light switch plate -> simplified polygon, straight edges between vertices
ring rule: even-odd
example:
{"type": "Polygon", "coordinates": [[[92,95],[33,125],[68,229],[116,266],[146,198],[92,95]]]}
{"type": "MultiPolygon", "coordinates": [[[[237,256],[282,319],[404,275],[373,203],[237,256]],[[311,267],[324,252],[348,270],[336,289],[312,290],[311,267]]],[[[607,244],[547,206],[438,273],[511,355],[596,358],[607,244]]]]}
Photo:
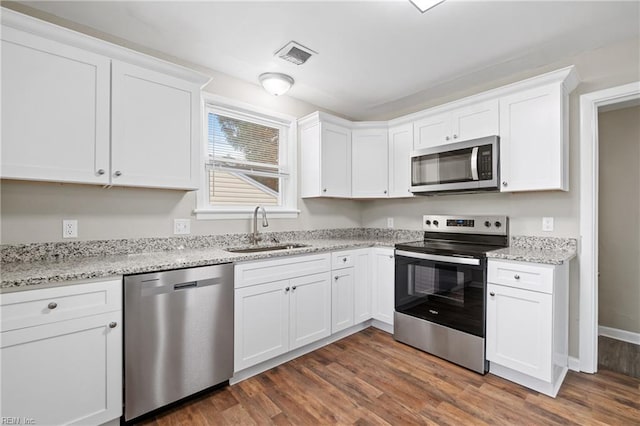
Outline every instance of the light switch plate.
{"type": "Polygon", "coordinates": [[[552,217],[543,217],[542,220],[542,231],[550,232],[554,230],[554,218],[552,217]]]}
{"type": "Polygon", "coordinates": [[[181,235],[190,234],[190,219],[174,219],[174,234],[177,235],[181,235]]]}

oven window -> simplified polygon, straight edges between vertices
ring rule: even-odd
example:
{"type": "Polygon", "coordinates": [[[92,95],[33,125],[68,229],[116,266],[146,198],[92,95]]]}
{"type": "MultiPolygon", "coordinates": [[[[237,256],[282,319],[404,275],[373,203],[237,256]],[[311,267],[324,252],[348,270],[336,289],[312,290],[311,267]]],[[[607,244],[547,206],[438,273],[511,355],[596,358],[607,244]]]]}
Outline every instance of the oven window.
{"type": "Polygon", "coordinates": [[[416,186],[434,184],[449,183],[471,181],[473,180],[471,169],[471,155],[472,149],[468,148],[449,152],[420,156],[412,159],[412,185],[416,186]]]}
{"type": "Polygon", "coordinates": [[[396,311],[433,322],[479,336],[484,336],[484,327],[485,311],[484,307],[485,289],[485,275],[483,266],[472,266],[402,258],[398,261],[397,255],[396,276],[396,294],[395,307],[396,311]]]}

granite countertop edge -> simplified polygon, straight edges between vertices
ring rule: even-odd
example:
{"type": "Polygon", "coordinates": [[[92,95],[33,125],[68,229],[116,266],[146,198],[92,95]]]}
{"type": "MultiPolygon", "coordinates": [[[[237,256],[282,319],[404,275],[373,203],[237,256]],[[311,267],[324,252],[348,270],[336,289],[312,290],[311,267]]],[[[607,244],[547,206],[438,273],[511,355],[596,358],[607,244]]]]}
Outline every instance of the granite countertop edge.
{"type": "Polygon", "coordinates": [[[24,290],[67,285],[72,282],[126,275],[202,266],[207,266],[226,263],[273,259],[272,258],[378,246],[383,247],[392,247],[403,240],[311,240],[295,242],[307,245],[307,247],[252,253],[231,253],[217,246],[205,249],[189,249],[99,257],[95,256],[57,261],[39,261],[20,263],[2,263],[2,275],[0,281],[0,294],[24,290]]]}
{"type": "Polygon", "coordinates": [[[573,259],[577,254],[576,250],[571,248],[560,250],[540,249],[536,248],[516,247],[509,247],[492,251],[487,253],[487,258],[494,259],[508,260],[542,264],[560,265],[573,259]]]}

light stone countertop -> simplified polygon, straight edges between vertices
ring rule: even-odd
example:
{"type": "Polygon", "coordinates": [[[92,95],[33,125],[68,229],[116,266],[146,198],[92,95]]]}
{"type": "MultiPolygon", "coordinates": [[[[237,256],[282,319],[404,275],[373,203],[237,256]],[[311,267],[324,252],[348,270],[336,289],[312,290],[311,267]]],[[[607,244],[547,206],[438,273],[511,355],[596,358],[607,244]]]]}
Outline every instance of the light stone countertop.
{"type": "Polygon", "coordinates": [[[37,261],[2,263],[0,293],[62,285],[70,281],[104,278],[115,276],[211,265],[232,262],[240,262],[288,256],[376,246],[391,247],[408,239],[397,238],[377,239],[336,239],[296,240],[295,243],[308,245],[308,247],[245,254],[227,252],[220,247],[189,249],[106,256],[77,257],[59,260],[41,260],[37,261]]]}
{"type": "Polygon", "coordinates": [[[543,264],[560,265],[570,260],[576,256],[576,250],[560,250],[542,249],[515,247],[508,247],[506,248],[492,251],[487,253],[487,258],[510,260],[526,262],[543,264]]]}

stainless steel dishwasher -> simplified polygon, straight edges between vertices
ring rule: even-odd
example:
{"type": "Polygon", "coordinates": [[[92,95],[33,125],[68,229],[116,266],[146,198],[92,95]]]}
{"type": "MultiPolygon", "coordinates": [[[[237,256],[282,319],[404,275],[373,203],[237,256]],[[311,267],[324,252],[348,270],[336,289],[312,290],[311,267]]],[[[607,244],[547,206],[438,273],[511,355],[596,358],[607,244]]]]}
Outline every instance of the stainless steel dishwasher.
{"type": "Polygon", "coordinates": [[[128,276],[124,278],[124,370],[125,421],[129,421],[156,409],[228,380],[233,373],[234,312],[233,264],[219,265],[128,276]]]}

